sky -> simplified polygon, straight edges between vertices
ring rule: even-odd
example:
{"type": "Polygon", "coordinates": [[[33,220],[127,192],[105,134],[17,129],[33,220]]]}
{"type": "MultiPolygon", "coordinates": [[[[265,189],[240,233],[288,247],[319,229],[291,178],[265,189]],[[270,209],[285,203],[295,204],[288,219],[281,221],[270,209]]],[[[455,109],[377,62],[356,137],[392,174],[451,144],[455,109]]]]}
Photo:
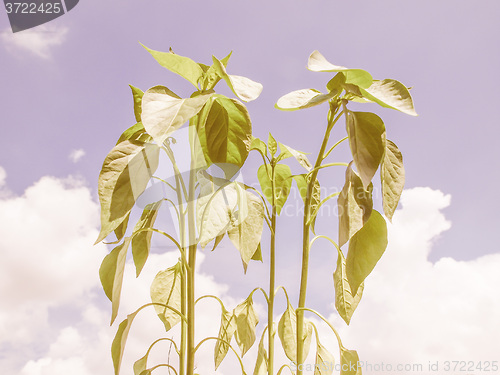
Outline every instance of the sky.
{"type": "MultiPolygon", "coordinates": [[[[165,52],[170,46],[177,53],[209,65],[212,54],[220,58],[233,51],[227,71],[261,82],[265,88],[258,100],[248,104],[255,136],[266,138],[269,131],[281,142],[313,155],[320,143],[327,110],[321,106],[297,112],[280,112],[272,107],[279,96],[304,87],[323,90],[330,75],[310,72],[305,68],[309,53],[318,49],[331,63],[368,70],[376,78],[394,78],[411,87],[418,118],[370,105],[359,107],[380,114],[387,126],[387,135],[403,152],[407,178],[404,196],[389,231],[390,245],[373,274],[367,279],[365,295],[348,328],[334,312],[332,276],[336,254],[324,243],[313,249],[308,304],[324,312],[339,329],[347,344],[370,363],[437,363],[443,367],[445,360],[474,361],[500,361],[498,349],[500,302],[499,281],[500,251],[497,240],[499,200],[497,190],[500,180],[497,115],[500,55],[500,5],[494,1],[431,1],[407,2],[383,0],[361,3],[328,1],[166,1],[81,1],[71,12],[47,24],[12,35],[6,13],[0,10],[0,105],[3,121],[0,154],[0,341],[0,367],[9,373],[25,375],[108,374],[112,371],[109,348],[116,327],[109,328],[110,305],[100,288],[97,269],[108,250],[105,245],[92,246],[99,229],[97,179],[103,160],[123,130],[135,123],[129,84],[145,89],[162,83],[180,95],[190,95],[190,84],[160,67],[138,43],[165,52]]],[[[202,254],[198,271],[199,293],[220,293],[229,306],[235,306],[266,274],[266,264],[251,264],[245,277],[224,270],[242,268],[236,250],[226,242],[215,252],[202,254]]],[[[282,217],[278,229],[278,277],[296,299],[300,252],[300,220],[292,211],[282,217]]],[[[147,289],[159,267],[168,268],[178,256],[156,240],[154,254],[141,278],[134,279],[131,263],[127,269],[121,318],[147,300],[147,289]]],[[[130,374],[132,361],[141,357],[160,326],[145,318],[139,322],[127,349],[123,373],[130,374]]],[[[200,336],[210,333],[210,316],[219,312],[207,302],[198,329],[200,336]]],[[[251,155],[241,175],[250,183],[255,182],[259,159],[251,155]]],[[[336,219],[327,213],[318,224],[320,230],[336,236],[336,219]]],[[[342,171],[325,178],[324,187],[342,186],[342,171]]],[[[199,357],[199,366],[210,375],[210,348],[199,357]]],[[[228,362],[218,373],[233,374],[235,363],[228,362]]],[[[262,321],[265,315],[262,300],[258,301],[262,321]]],[[[342,138],[344,129],[338,128],[333,135],[342,138]]]]}

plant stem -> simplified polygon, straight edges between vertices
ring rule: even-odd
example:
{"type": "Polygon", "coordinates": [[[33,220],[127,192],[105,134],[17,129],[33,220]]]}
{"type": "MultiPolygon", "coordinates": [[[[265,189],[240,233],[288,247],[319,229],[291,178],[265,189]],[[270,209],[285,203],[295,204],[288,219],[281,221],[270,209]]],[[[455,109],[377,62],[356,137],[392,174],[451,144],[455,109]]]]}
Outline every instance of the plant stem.
{"type": "Polygon", "coordinates": [[[268,375],[273,375],[274,355],[274,308],[275,286],[275,254],[276,220],[277,210],[276,212],[275,191],[275,166],[272,165],[272,199],[271,236],[270,249],[270,277],[268,297],[268,375]]]}

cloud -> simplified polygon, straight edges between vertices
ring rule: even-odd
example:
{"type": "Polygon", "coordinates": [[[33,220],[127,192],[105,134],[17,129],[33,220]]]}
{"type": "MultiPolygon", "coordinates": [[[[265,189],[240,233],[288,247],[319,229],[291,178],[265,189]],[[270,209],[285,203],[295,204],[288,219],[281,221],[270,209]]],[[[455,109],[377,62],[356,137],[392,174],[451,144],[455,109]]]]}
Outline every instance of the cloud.
{"type": "Polygon", "coordinates": [[[77,163],[81,158],[85,156],[86,152],[82,149],[75,149],[73,150],[72,150],[68,157],[73,163],[77,163]]]}
{"type": "Polygon", "coordinates": [[[11,29],[7,28],[0,35],[0,39],[8,51],[12,53],[27,52],[40,58],[45,59],[50,59],[52,55],[52,49],[66,42],[68,31],[68,27],[49,25],[42,25],[35,28],[22,31],[23,32],[13,33],[11,29]]]}

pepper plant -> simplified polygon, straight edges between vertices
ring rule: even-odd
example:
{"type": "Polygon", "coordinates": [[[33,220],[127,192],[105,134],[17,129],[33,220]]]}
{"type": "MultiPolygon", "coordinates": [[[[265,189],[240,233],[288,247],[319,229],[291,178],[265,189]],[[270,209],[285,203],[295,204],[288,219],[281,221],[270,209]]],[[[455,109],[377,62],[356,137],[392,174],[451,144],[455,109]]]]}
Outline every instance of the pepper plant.
{"type": "Polygon", "coordinates": [[[408,89],[396,80],[375,81],[367,71],[332,65],[316,50],[309,58],[308,67],[311,71],[336,73],[326,85],[327,94],[311,89],[295,91],[280,98],[275,107],[281,110],[298,110],[322,104],[328,105],[326,129],[315,163],[310,162],[305,153],[277,141],[270,134],[266,143],[252,136],[252,126],[247,109],[239,100],[252,101],[260,95],[263,86],[245,77],[229,74],[227,68],[231,54],[220,60],[213,56],[210,67],[174,53],[147,49],[160,65],[184,78],[196,88],[190,98],[181,98],[165,86],[155,86],[144,92],[132,86],[136,124],[125,130],[105,160],[99,178],[99,196],[101,204],[101,230],[97,243],[114,233],[116,247],[104,258],[99,272],[105,293],[112,302],[112,324],[118,312],[125,262],[130,247],[138,277],[148,258],[154,232],[173,244],[179,252],[179,262],[157,273],[151,286],[151,302],[130,314],[119,326],[111,348],[115,374],[119,374],[125,343],[134,318],[145,308],[154,308],[166,331],[180,324],[180,337],[164,337],[153,342],[144,356],[136,361],[133,369],[135,375],[151,375],[158,367],[165,367],[180,375],[194,375],[196,354],[200,347],[210,342],[214,343],[214,365],[216,370],[230,351],[237,357],[242,375],[247,373],[241,359],[254,345],[259,321],[253,301],[254,293],[261,292],[267,305],[267,322],[263,328],[253,371],[254,375],[279,374],[286,370],[298,374],[303,374],[313,335],[316,343],[314,374],[332,374],[334,357],[320,341],[318,328],[304,317],[306,312],[316,315],[331,328],[339,343],[341,374],[361,374],[356,351],[345,349],[335,328],[320,313],[308,308],[306,302],[310,247],[319,239],[326,239],[333,245],[338,255],[334,279],[336,309],[348,325],[361,298],[364,282],[384,252],[387,244],[386,220],[372,207],[373,176],[380,169],[384,213],[390,221],[397,206],[404,184],[404,171],[401,154],[396,145],[387,139],[383,121],[374,113],[349,111],[348,102],[374,103],[416,116],[408,89]],[[222,300],[214,295],[196,296],[195,287],[196,251],[209,245],[215,249],[226,235],[240,253],[245,272],[250,261],[269,259],[269,289],[254,288],[250,295],[233,309],[227,309],[222,300]],[[276,286],[276,261],[277,221],[292,188],[293,180],[304,202],[302,260],[298,305],[295,309],[285,288],[276,286]],[[214,299],[221,307],[219,335],[195,342],[195,305],[202,299],[214,299]],[[319,209],[332,198],[336,198],[339,211],[338,241],[314,231],[319,209]],[[132,231],[127,229],[132,210],[151,182],[156,180],[172,191],[172,198],[166,196],[146,204],[132,231]],[[333,167],[346,167],[346,179],[341,191],[322,198],[318,175],[333,167]],[[236,178],[250,151],[260,153],[263,163],[258,170],[260,191],[243,183],[236,178]],[[188,173],[182,173],[176,160],[176,131],[188,121],[190,166],[188,173]],[[154,345],[163,340],[170,341],[178,358],[148,367],[148,356],[154,345]],[[169,233],[156,226],[161,205],[171,205],[177,224],[177,233],[169,233]],[[353,160],[349,163],[326,160],[344,140],[349,142],[353,160]],[[346,119],[347,136],[329,146],[330,132],[342,116],[346,119]],[[276,325],[274,305],[278,290],[284,291],[287,306],[276,325]],[[168,179],[156,175],[162,152],[169,161],[173,177],[168,179]],[[276,332],[290,363],[276,364],[276,332]],[[217,94],[214,89],[223,80],[238,99],[217,94]],[[294,176],[284,160],[294,158],[306,171],[294,176]],[[264,225],[270,232],[270,244],[260,244],[264,225]],[[214,165],[222,171],[222,175],[214,174],[214,165]],[[346,255],[342,249],[346,244],[348,248],[346,255]]]}

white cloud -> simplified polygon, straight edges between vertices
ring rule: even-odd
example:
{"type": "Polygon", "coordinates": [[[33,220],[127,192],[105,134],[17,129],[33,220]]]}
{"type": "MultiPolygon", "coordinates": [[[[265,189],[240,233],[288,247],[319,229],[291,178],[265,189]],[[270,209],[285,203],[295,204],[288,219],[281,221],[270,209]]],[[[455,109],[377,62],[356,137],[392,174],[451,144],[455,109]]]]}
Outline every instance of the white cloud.
{"type": "Polygon", "coordinates": [[[0,188],[1,188],[5,185],[6,181],[7,174],[4,168],[0,166],[0,188]]]}
{"type": "Polygon", "coordinates": [[[82,149],[75,149],[73,150],[72,150],[68,157],[73,163],[77,163],[81,158],[85,156],[86,152],[82,149]]]}
{"type": "Polygon", "coordinates": [[[67,38],[68,28],[60,26],[49,25],[43,25],[30,29],[15,33],[13,33],[11,29],[7,28],[0,34],[0,39],[4,44],[6,49],[12,53],[24,52],[28,52],[43,59],[51,59],[52,49],[64,43],[67,38]]]}

